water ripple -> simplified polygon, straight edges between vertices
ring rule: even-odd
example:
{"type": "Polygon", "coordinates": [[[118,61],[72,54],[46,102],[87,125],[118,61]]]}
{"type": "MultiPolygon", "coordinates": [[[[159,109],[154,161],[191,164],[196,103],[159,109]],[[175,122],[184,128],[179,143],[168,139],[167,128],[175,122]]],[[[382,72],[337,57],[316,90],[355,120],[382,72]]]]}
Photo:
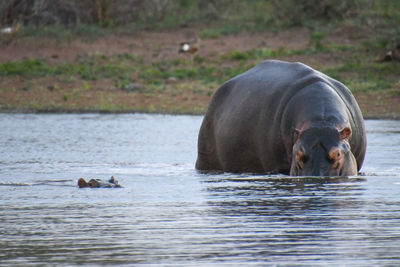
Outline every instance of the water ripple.
{"type": "Polygon", "coordinates": [[[359,176],[346,178],[291,177],[278,175],[223,174],[207,175],[197,173],[194,169],[196,154],[196,139],[202,117],[131,114],[133,115],[58,115],[0,114],[2,129],[0,133],[0,266],[43,265],[65,266],[102,265],[223,266],[326,266],[398,266],[400,262],[400,198],[399,194],[400,172],[398,165],[400,137],[400,123],[392,121],[367,121],[369,147],[363,171],[359,176]],[[124,187],[118,190],[77,189],[76,182],[79,177],[108,179],[113,174],[124,187]]]}

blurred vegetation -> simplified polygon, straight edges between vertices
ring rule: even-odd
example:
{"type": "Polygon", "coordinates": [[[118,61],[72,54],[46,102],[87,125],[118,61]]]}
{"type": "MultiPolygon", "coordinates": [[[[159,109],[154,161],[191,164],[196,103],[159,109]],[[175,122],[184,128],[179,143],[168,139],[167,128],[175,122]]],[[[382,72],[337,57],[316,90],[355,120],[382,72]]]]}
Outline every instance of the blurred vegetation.
{"type": "Polygon", "coordinates": [[[400,41],[400,1],[391,0],[235,0],[79,0],[1,0],[0,5],[0,24],[4,26],[23,24],[26,30],[25,34],[41,34],[71,36],[97,36],[112,28],[113,32],[128,33],[137,30],[163,30],[197,26],[207,26],[199,33],[202,38],[216,38],[222,34],[234,34],[244,31],[252,32],[269,31],[277,31],[285,27],[302,26],[308,27],[314,31],[313,37],[318,47],[318,41],[324,37],[324,32],[334,28],[340,24],[347,23],[365,32],[379,36],[380,41],[376,44],[383,46],[400,41]],[[66,30],[61,32],[60,24],[66,30]]]}
{"type": "Polygon", "coordinates": [[[400,1],[393,0],[240,0],[81,0],[1,0],[0,5],[0,25],[5,26],[24,25],[18,35],[40,38],[44,36],[51,36],[60,41],[67,41],[77,37],[92,40],[109,33],[116,34],[131,34],[138,30],[163,30],[180,29],[188,27],[200,27],[199,38],[217,38],[221,35],[237,34],[244,31],[248,32],[279,31],[285,28],[300,26],[311,29],[310,40],[310,45],[317,49],[322,49],[321,41],[333,30],[343,26],[353,27],[360,34],[376,36],[369,45],[375,49],[392,47],[400,42],[400,1]]]}

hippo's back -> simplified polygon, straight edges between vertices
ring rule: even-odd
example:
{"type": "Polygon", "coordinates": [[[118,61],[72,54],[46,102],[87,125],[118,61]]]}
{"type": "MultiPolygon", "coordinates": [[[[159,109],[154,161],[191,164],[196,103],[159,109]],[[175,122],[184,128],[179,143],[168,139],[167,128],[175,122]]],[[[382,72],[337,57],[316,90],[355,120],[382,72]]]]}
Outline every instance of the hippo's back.
{"type": "MultiPolygon", "coordinates": [[[[320,72],[313,69],[304,64],[297,62],[287,62],[276,60],[268,60],[263,62],[243,73],[229,80],[218,89],[213,99],[220,105],[236,103],[237,104],[241,103],[245,104],[244,99],[254,102],[250,104],[255,104],[259,103],[265,106],[280,104],[284,106],[290,99],[296,93],[307,86],[316,82],[323,82],[334,88],[343,100],[350,106],[354,104],[352,95],[348,89],[341,83],[320,72]],[[242,101],[235,100],[231,98],[241,99],[242,101]],[[262,97],[262,101],[258,100],[262,97]]],[[[270,108],[268,112],[280,112],[279,107],[275,108],[270,108]]]]}

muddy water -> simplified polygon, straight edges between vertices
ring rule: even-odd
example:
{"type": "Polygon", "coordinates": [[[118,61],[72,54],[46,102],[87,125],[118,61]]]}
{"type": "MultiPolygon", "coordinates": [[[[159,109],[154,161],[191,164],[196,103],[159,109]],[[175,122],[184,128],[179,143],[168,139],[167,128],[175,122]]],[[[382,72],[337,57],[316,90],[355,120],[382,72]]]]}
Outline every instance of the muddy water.
{"type": "Polygon", "coordinates": [[[0,114],[0,266],[33,265],[131,265],[150,264],[195,266],[242,265],[250,266],[281,265],[327,265],[400,266],[400,121],[366,121],[368,133],[368,151],[361,177],[343,179],[294,179],[282,176],[214,175],[203,175],[196,173],[193,167],[196,157],[196,139],[202,117],[195,116],[129,115],[54,115],[0,114]],[[79,177],[108,179],[113,174],[125,188],[119,189],[77,189],[76,182],[79,177]]]}

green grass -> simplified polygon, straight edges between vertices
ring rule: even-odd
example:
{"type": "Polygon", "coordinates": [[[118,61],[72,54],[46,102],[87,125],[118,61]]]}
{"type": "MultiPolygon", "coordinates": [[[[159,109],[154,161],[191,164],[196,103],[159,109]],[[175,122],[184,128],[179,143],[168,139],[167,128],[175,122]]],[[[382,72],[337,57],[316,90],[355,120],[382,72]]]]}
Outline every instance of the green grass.
{"type": "Polygon", "coordinates": [[[205,28],[207,29],[202,29],[199,33],[199,37],[205,39],[207,38],[212,39],[217,39],[221,34],[221,30],[217,28],[205,28]]]}
{"type": "MultiPolygon", "coordinates": [[[[289,59],[294,57],[329,53],[333,55],[343,54],[344,63],[333,67],[324,68],[320,70],[346,84],[353,92],[387,90],[399,87],[400,67],[399,63],[392,62],[384,63],[375,63],[370,55],[366,57],[364,45],[352,46],[329,44],[321,48],[317,41],[304,49],[289,50],[282,47],[275,50],[267,48],[255,48],[245,51],[233,50],[215,57],[209,58],[197,56],[192,60],[180,58],[153,62],[144,62],[143,58],[136,55],[127,53],[108,56],[98,53],[80,58],[73,62],[65,63],[51,64],[43,60],[33,59],[0,63],[0,77],[18,77],[22,80],[27,79],[46,77],[57,77],[59,82],[66,83],[82,80],[81,85],[78,91],[89,91],[93,89],[92,81],[101,80],[110,80],[114,87],[127,92],[162,92],[170,79],[175,80],[179,83],[196,84],[196,94],[209,94],[211,88],[215,88],[225,81],[245,71],[261,61],[267,59],[289,59]]],[[[67,92],[61,99],[65,102],[75,96],[67,92]]],[[[33,85],[27,83],[21,90],[29,91],[33,85]]],[[[58,86],[51,89],[58,90],[58,86]]],[[[315,37],[318,41],[320,36],[315,37]]]]}
{"type": "Polygon", "coordinates": [[[49,66],[41,60],[30,59],[22,61],[13,61],[7,62],[0,64],[0,76],[36,76],[53,75],[55,72],[55,68],[49,66]]]}
{"type": "Polygon", "coordinates": [[[19,33],[20,36],[25,37],[33,37],[39,42],[48,41],[49,37],[57,43],[69,42],[77,38],[79,38],[88,42],[95,40],[101,37],[110,32],[110,29],[106,29],[94,24],[78,24],[74,26],[68,27],[62,25],[56,24],[55,25],[43,26],[24,26],[19,33]]]}
{"type": "Polygon", "coordinates": [[[132,73],[135,73],[136,69],[133,65],[127,64],[123,61],[105,61],[103,57],[94,56],[80,62],[72,63],[49,64],[42,60],[36,59],[29,59],[21,61],[13,61],[2,63],[0,65],[0,76],[16,76],[33,78],[31,77],[59,76],[76,76],[84,80],[96,80],[102,78],[113,78],[124,79],[132,73]]]}
{"type": "Polygon", "coordinates": [[[353,92],[389,90],[395,87],[399,80],[400,74],[400,64],[396,62],[378,63],[367,61],[361,61],[355,58],[347,61],[345,64],[323,70],[324,72],[332,77],[341,81],[349,87],[353,92]]]}

